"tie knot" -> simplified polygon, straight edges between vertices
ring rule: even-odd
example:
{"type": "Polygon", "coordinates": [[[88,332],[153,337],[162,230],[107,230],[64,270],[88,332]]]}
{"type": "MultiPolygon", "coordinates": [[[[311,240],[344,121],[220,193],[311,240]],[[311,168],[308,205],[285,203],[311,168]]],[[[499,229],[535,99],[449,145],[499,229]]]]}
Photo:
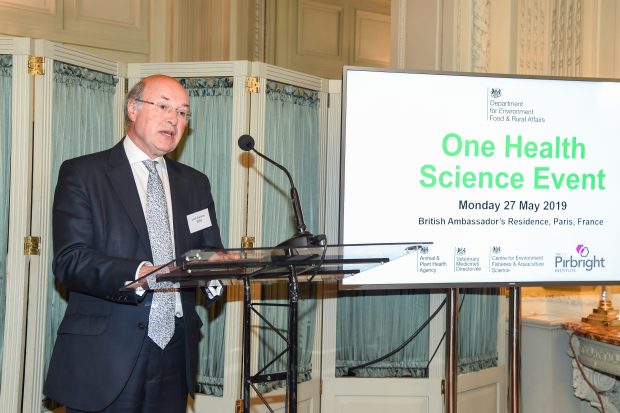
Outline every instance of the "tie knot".
{"type": "Polygon", "coordinates": [[[156,173],[156,166],[158,163],[157,161],[151,160],[144,160],[143,163],[149,172],[150,173],[156,173]]]}

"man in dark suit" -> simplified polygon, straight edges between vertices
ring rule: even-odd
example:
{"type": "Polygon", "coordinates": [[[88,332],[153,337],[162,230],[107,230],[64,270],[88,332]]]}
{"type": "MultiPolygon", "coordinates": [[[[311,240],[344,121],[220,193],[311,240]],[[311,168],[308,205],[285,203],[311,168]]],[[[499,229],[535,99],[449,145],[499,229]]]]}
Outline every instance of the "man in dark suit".
{"type": "MultiPolygon", "coordinates": [[[[109,150],[68,160],[61,166],[53,204],[54,275],[69,290],[68,305],[59,329],[43,393],[66,406],[68,412],[185,412],[188,393],[194,393],[199,332],[202,323],[195,310],[195,290],[169,285],[157,294],[170,305],[157,304],[156,293],[140,291],[118,291],[123,285],[161,267],[165,271],[168,258],[161,258],[158,249],[168,249],[171,257],[177,257],[191,249],[223,249],[208,178],[204,174],[166,157],[179,144],[190,116],[188,93],[175,79],[161,75],[146,77],[129,92],[125,107],[127,134],[123,140],[109,150]],[[172,321],[170,335],[161,341],[151,338],[158,327],[167,323],[150,320],[155,308],[166,309],[172,321]],[[152,191],[151,182],[157,182],[161,203],[155,219],[150,218],[152,191]],[[152,228],[158,221],[164,234],[154,233],[152,228]]],[[[207,289],[211,300],[221,294],[221,285],[207,289]]],[[[219,259],[231,259],[220,253],[219,259]]]]}

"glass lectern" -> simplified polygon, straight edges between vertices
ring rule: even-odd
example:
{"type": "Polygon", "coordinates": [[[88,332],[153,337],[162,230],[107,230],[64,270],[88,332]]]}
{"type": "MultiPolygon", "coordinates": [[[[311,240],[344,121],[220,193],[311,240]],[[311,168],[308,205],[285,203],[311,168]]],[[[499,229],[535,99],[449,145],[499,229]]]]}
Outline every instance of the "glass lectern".
{"type": "MultiPolygon", "coordinates": [[[[282,246],[269,248],[233,249],[216,251],[212,250],[191,250],[173,263],[170,272],[155,274],[156,281],[172,281],[180,288],[207,287],[211,281],[218,280],[224,285],[244,284],[243,338],[243,412],[250,412],[250,389],[254,390],[265,405],[272,410],[255,384],[286,380],[286,398],[287,412],[297,413],[297,321],[298,283],[332,279],[339,279],[359,273],[402,257],[431,242],[411,242],[404,243],[354,244],[292,247],[282,246]],[[250,284],[284,279],[288,280],[288,333],[286,337],[287,351],[287,372],[263,374],[264,367],[254,374],[250,374],[250,317],[252,312],[261,315],[251,301],[250,284]],[[222,259],[222,254],[233,254],[235,259],[226,259],[222,259]]],[[[148,275],[125,285],[122,290],[129,290],[139,288],[149,289],[146,279],[148,275]]],[[[272,364],[274,360],[266,364],[272,364]]]]}

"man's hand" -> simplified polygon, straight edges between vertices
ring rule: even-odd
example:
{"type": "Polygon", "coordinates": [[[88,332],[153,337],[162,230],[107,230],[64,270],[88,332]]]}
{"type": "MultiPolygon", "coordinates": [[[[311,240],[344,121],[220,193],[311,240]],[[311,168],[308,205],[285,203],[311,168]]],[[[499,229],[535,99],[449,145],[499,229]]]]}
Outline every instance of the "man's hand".
{"type": "MultiPolygon", "coordinates": [[[[139,270],[139,278],[141,278],[152,273],[154,273],[165,267],[165,265],[160,265],[156,266],[150,265],[143,265],[139,270]]],[[[170,265],[168,265],[168,271],[165,272],[172,272],[178,268],[178,267],[170,265]]]]}
{"type": "Polygon", "coordinates": [[[209,257],[207,261],[213,262],[226,261],[237,261],[241,259],[241,254],[238,252],[228,252],[218,251],[209,257]]]}
{"type": "Polygon", "coordinates": [[[155,274],[166,274],[178,270],[178,266],[168,265],[160,265],[154,266],[147,263],[139,267],[138,274],[138,278],[137,282],[139,286],[136,289],[138,294],[142,295],[144,290],[148,288],[152,288],[155,284],[155,274]],[[152,274],[154,276],[147,276],[152,274]]]}

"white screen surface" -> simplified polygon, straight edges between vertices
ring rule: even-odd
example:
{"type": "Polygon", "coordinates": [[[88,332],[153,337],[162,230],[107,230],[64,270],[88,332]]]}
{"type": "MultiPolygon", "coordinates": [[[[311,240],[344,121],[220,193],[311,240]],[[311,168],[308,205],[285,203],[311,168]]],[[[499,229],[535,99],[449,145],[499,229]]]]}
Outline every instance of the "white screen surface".
{"type": "MultiPolygon", "coordinates": [[[[418,250],[400,264],[376,270],[390,273],[390,283],[415,284],[460,284],[483,283],[505,284],[588,283],[620,281],[620,265],[615,253],[620,241],[620,222],[617,204],[620,199],[620,82],[394,72],[350,68],[345,71],[344,92],[343,199],[341,209],[341,242],[346,244],[415,241],[431,241],[432,245],[418,250]]],[[[346,279],[345,283],[386,283],[371,271],[346,279]]]]}

